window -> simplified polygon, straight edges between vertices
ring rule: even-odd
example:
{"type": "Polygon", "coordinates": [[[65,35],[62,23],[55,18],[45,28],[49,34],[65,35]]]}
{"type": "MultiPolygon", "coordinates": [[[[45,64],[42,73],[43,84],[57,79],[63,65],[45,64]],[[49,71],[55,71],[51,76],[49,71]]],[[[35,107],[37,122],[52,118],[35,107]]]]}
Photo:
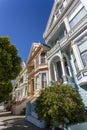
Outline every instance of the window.
{"type": "Polygon", "coordinates": [[[60,7],[60,8],[61,13],[64,9],[63,3],[60,7]]]}
{"type": "Polygon", "coordinates": [[[46,73],[42,73],[42,88],[48,87],[47,86],[47,82],[46,73]]]}
{"type": "Polygon", "coordinates": [[[26,85],[25,87],[25,95],[27,95],[28,91],[28,87],[26,85]]]}
{"type": "Polygon", "coordinates": [[[72,19],[71,18],[68,18],[72,20],[69,20],[70,21],[70,26],[71,26],[71,28],[74,27],[87,13],[84,7],[79,10],[77,13],[75,14],[76,10],[74,11],[74,15],[72,15],[73,16],[72,19]],[[74,15],[76,15],[74,16],[74,15]]]}
{"type": "Polygon", "coordinates": [[[36,67],[38,67],[39,63],[39,56],[36,56],[36,67]]]}
{"type": "Polygon", "coordinates": [[[82,52],[81,56],[83,63],[84,67],[87,67],[87,51],[83,53],[82,52]]]}
{"type": "Polygon", "coordinates": [[[45,53],[42,53],[41,56],[41,64],[45,64],[45,53]]]}
{"type": "Polygon", "coordinates": [[[64,57],[64,62],[66,74],[69,75],[68,65],[66,57],[64,57]]]}
{"type": "Polygon", "coordinates": [[[72,53],[74,64],[77,72],[78,74],[79,70],[77,62],[75,57],[73,53],[72,53]]]}
{"type": "Polygon", "coordinates": [[[87,67],[87,40],[85,41],[83,41],[85,42],[78,45],[79,47],[80,52],[82,60],[84,67],[87,67]]]}
{"type": "Polygon", "coordinates": [[[36,89],[38,89],[40,87],[39,82],[40,82],[39,79],[39,75],[37,75],[36,78],[36,89]]]}
{"type": "Polygon", "coordinates": [[[20,79],[19,84],[22,84],[23,82],[23,75],[20,79]]]}

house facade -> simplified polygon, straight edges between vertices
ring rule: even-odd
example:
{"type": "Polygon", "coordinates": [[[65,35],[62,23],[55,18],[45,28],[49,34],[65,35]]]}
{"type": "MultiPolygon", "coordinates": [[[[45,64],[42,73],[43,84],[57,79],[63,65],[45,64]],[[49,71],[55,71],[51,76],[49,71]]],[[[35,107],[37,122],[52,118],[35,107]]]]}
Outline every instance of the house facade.
{"type": "Polygon", "coordinates": [[[36,112],[35,111],[35,102],[38,97],[40,94],[41,90],[47,87],[48,85],[48,70],[47,55],[47,51],[51,50],[50,49],[50,47],[48,47],[48,45],[41,43],[33,43],[31,48],[29,56],[27,62],[28,71],[29,73],[28,77],[29,91],[28,90],[29,97],[26,107],[26,117],[27,121],[28,121],[34,124],[39,127],[44,128],[45,125],[43,120],[42,123],[38,118],[38,116],[36,112]]]}
{"type": "Polygon", "coordinates": [[[20,114],[22,111],[24,107],[25,109],[28,95],[28,72],[27,67],[25,62],[23,62],[22,65],[22,69],[18,76],[16,78],[14,82],[12,96],[13,94],[12,99],[13,99],[15,103],[12,108],[13,115],[14,114],[20,114]]]}
{"type": "Polygon", "coordinates": [[[51,83],[55,81],[58,81],[64,84],[68,84],[75,88],[78,88],[80,94],[81,94],[84,103],[87,107],[87,1],[85,0],[55,0],[54,3],[48,22],[44,33],[43,36],[47,45],[51,46],[51,50],[47,53],[47,57],[49,70],[49,83],[51,83]]]}

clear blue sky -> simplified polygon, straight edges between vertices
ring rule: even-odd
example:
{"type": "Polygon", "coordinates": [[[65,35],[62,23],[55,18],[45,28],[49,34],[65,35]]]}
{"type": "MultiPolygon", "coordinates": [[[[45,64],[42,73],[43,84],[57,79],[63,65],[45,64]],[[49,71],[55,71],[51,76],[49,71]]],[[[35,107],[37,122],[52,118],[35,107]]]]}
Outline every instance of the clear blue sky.
{"type": "Polygon", "coordinates": [[[18,55],[25,61],[27,60],[31,46],[32,42],[37,42],[41,41],[44,42],[43,38],[43,34],[51,11],[54,0],[0,0],[0,34],[1,36],[5,36],[5,35],[10,37],[10,39],[11,43],[15,44],[17,49],[18,49],[18,55]]]}

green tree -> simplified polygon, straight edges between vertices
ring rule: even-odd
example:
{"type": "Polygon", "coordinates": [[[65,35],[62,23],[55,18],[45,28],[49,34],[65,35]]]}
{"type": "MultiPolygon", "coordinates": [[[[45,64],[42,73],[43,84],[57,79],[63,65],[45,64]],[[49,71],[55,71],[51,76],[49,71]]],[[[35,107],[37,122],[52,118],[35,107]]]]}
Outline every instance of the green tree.
{"type": "Polygon", "coordinates": [[[0,102],[7,98],[12,89],[11,80],[14,80],[19,73],[21,69],[21,59],[18,55],[18,51],[15,46],[15,45],[10,43],[10,40],[8,36],[3,36],[5,37],[0,36],[0,102]],[[7,89],[7,93],[6,91],[7,89]]]}
{"type": "Polygon", "coordinates": [[[79,122],[83,120],[83,115],[82,117],[84,110],[84,105],[80,96],[77,90],[72,88],[73,87],[66,85],[67,86],[63,85],[59,84],[61,85],[55,84],[57,85],[51,86],[49,87],[44,90],[43,90],[41,94],[36,102],[36,112],[38,113],[38,117],[43,120],[44,120],[48,123],[49,123],[53,128],[55,123],[56,123],[64,125],[66,122],[66,120],[69,120],[70,124],[71,123],[79,122]]]}
{"type": "Polygon", "coordinates": [[[3,83],[5,82],[0,82],[0,102],[7,100],[9,96],[9,94],[12,90],[12,83],[9,81],[7,82],[3,83]]]}

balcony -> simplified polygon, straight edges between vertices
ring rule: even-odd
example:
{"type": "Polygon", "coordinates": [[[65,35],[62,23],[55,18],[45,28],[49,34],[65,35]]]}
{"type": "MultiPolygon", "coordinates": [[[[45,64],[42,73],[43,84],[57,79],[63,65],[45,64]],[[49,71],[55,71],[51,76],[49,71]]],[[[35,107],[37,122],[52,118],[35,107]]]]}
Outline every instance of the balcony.
{"type": "Polygon", "coordinates": [[[37,68],[35,70],[36,72],[40,70],[48,68],[48,67],[47,63],[43,63],[45,64],[39,64],[37,68]]]}
{"type": "Polygon", "coordinates": [[[47,57],[49,57],[56,53],[61,47],[62,46],[67,42],[68,42],[69,37],[68,36],[67,34],[66,36],[59,41],[58,40],[54,47],[52,47],[52,49],[47,53],[47,57]]]}
{"type": "MultiPolygon", "coordinates": [[[[81,71],[76,75],[78,83],[80,86],[83,85],[87,84],[87,69],[81,71]]],[[[86,86],[87,88],[87,85],[86,86]]]]}
{"type": "Polygon", "coordinates": [[[48,59],[50,57],[54,54],[61,48],[62,48],[66,45],[70,44],[70,40],[71,41],[76,38],[79,34],[80,33],[83,31],[86,31],[87,29],[86,30],[87,26],[87,15],[85,18],[84,16],[84,20],[83,18],[74,28],[72,28],[70,32],[60,40],[58,41],[57,42],[55,46],[51,48],[51,49],[47,54],[48,59]]]}
{"type": "Polygon", "coordinates": [[[40,64],[34,69],[30,72],[28,78],[30,78],[34,76],[37,72],[44,69],[44,70],[47,69],[48,69],[48,67],[47,63],[45,64],[40,64]]]}

